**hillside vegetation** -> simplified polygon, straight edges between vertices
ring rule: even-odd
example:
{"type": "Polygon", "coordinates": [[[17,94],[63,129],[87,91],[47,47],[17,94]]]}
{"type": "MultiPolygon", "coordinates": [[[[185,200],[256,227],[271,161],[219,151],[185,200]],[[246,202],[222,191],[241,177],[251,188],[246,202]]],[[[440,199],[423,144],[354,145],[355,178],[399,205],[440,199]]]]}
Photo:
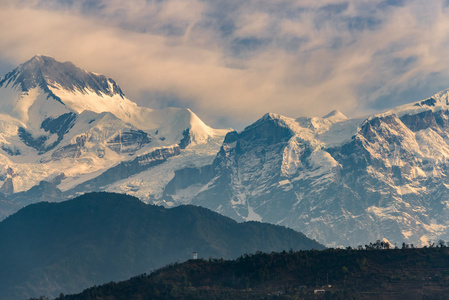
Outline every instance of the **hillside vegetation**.
{"type": "Polygon", "coordinates": [[[259,253],[252,255],[245,255],[235,260],[190,260],[184,263],[170,265],[149,275],[142,275],[120,283],[112,283],[88,289],[77,295],[65,296],[61,295],[60,300],[65,299],[184,299],[446,299],[449,291],[449,248],[438,248],[402,249],[389,249],[355,250],[329,249],[322,251],[308,251],[272,253],[271,254],[259,253]]]}

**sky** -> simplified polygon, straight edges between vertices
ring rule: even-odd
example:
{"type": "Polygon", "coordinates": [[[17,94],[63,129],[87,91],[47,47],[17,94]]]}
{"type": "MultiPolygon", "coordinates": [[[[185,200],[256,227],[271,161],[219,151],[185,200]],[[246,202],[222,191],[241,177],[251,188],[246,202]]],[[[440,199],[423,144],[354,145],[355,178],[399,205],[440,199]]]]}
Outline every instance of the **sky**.
{"type": "Polygon", "coordinates": [[[158,109],[170,106],[188,107],[211,127],[242,129],[270,111],[290,117],[311,116],[323,116],[336,108],[349,117],[358,117],[429,97],[441,90],[449,88],[449,1],[437,0],[238,0],[0,0],[0,76],[37,54],[50,56],[61,62],[70,61],[81,68],[113,78],[121,87],[127,97],[142,106],[158,109]]]}

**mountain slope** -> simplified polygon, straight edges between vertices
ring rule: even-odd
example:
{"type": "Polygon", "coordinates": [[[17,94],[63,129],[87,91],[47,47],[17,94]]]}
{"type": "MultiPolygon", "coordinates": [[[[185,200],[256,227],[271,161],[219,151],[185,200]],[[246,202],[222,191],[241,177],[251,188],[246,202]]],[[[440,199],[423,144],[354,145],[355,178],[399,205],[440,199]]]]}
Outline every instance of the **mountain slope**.
{"type": "Polygon", "coordinates": [[[197,251],[200,257],[234,258],[245,253],[252,253],[258,250],[269,252],[287,249],[322,249],[323,246],[290,229],[272,225],[252,222],[246,223],[239,223],[206,209],[192,206],[182,206],[167,210],[162,207],[144,204],[136,198],[124,195],[105,193],[93,193],[60,203],[48,203],[44,202],[28,206],[0,223],[0,281],[1,299],[15,299],[29,297],[36,295],[59,295],[60,292],[71,293],[79,291],[86,287],[114,280],[122,280],[134,275],[146,272],[176,261],[183,261],[190,258],[193,251],[197,251]]]}
{"type": "Polygon", "coordinates": [[[121,120],[145,131],[161,131],[160,135],[172,143],[177,142],[183,137],[182,132],[187,129],[192,132],[192,141],[200,141],[217,133],[217,131],[207,126],[193,113],[189,109],[171,108],[160,110],[154,110],[144,107],[140,107],[126,97],[115,81],[102,75],[86,71],[77,67],[70,62],[61,63],[50,57],[38,55],[21,65],[0,79],[0,97],[4,99],[0,107],[0,111],[31,125],[41,125],[30,121],[42,122],[44,118],[55,118],[65,113],[70,113],[80,114],[85,111],[91,111],[98,114],[109,112],[121,120]]]}
{"type": "Polygon", "coordinates": [[[165,190],[164,196],[167,200],[181,198],[185,191],[195,187],[196,192],[190,195],[188,202],[206,207],[238,220],[260,220],[297,229],[327,245],[352,245],[365,244],[371,240],[384,239],[398,243],[406,242],[424,246],[430,240],[449,239],[448,183],[449,167],[449,118],[448,91],[443,91],[428,99],[406,105],[369,117],[357,119],[348,119],[338,112],[333,112],[322,118],[315,117],[294,119],[269,113],[239,133],[233,132],[227,135],[220,151],[212,164],[207,179],[191,175],[202,170],[187,169],[178,171],[165,190]]]}
{"type": "MultiPolygon", "coordinates": [[[[130,164],[134,161],[142,162],[158,153],[168,153],[160,157],[160,162],[164,162],[171,157],[178,155],[186,149],[186,153],[197,158],[197,165],[202,165],[201,158],[209,162],[209,157],[215,154],[228,130],[216,130],[204,124],[190,109],[176,108],[157,110],[138,106],[126,97],[115,81],[102,75],[83,70],[69,62],[61,63],[50,57],[37,55],[0,79],[0,191],[12,200],[22,199],[26,193],[31,194],[31,189],[44,181],[52,184],[62,192],[66,192],[66,196],[73,196],[90,181],[106,172],[110,175],[113,170],[118,170],[120,165],[130,164]],[[208,150],[203,152],[202,145],[208,150]]],[[[0,218],[4,218],[13,208],[5,204],[0,206],[0,218]]],[[[127,175],[134,175],[154,166],[145,163],[127,175]]],[[[122,181],[123,176],[108,176],[122,181]]],[[[22,206],[31,201],[23,201],[22,206]]],[[[20,202],[13,207],[21,207],[20,202]]],[[[43,195],[35,195],[36,199],[43,195]]]]}

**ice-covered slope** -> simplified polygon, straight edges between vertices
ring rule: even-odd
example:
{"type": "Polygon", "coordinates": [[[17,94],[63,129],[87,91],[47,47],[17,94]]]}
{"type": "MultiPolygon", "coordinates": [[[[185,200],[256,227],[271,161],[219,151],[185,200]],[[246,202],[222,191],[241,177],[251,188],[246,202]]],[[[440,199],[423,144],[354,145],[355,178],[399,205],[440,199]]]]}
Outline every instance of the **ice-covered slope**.
{"type": "Polygon", "coordinates": [[[189,128],[192,141],[203,142],[210,136],[217,134],[223,134],[223,130],[218,132],[206,125],[192,112],[188,109],[180,108],[170,108],[158,110],[137,106],[134,102],[127,99],[115,81],[102,75],[85,71],[75,66],[71,62],[60,63],[50,57],[42,56],[35,56],[0,79],[0,112],[18,119],[32,129],[39,128],[44,120],[50,118],[54,119],[65,113],[72,113],[79,114],[85,111],[91,111],[97,113],[110,112],[123,121],[132,125],[141,130],[152,132],[159,132],[159,136],[169,143],[174,143],[185,137],[181,134],[185,129],[189,128]]]}
{"type": "Polygon", "coordinates": [[[336,110],[322,118],[315,117],[294,119],[274,114],[267,114],[241,132],[229,133],[213,163],[207,168],[188,168],[178,171],[165,188],[163,199],[170,202],[178,199],[209,208],[238,220],[259,220],[288,226],[302,232],[328,245],[358,245],[384,238],[392,242],[402,243],[425,244],[430,240],[449,239],[449,122],[448,91],[443,91],[428,99],[405,105],[382,113],[359,119],[348,119],[336,110]]]}
{"type": "MultiPolygon", "coordinates": [[[[43,181],[51,182],[55,187],[63,191],[80,185],[99,176],[112,168],[122,175],[111,175],[112,171],[108,172],[111,183],[123,178],[123,174],[136,174],[181,153],[190,148],[200,149],[197,155],[201,161],[202,153],[201,144],[210,149],[209,141],[214,140],[215,152],[219,150],[220,144],[228,130],[213,129],[202,122],[193,112],[186,108],[169,108],[157,110],[138,106],[126,97],[115,81],[102,75],[82,70],[69,62],[61,63],[50,57],[37,55],[0,79],[0,182],[0,191],[7,195],[25,192],[43,181]],[[128,173],[120,169],[128,163],[128,173]]],[[[204,162],[209,163],[210,159],[206,157],[204,162]]]]}

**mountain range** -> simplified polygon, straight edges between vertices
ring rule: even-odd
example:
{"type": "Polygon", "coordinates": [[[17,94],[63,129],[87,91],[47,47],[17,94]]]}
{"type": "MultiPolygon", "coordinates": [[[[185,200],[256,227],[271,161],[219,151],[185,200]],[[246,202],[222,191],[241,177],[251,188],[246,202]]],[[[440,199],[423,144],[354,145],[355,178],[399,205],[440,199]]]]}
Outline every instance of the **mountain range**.
{"type": "Polygon", "coordinates": [[[240,223],[204,208],[189,205],[166,209],[164,207],[145,204],[135,197],[119,194],[101,192],[88,194],[60,203],[42,202],[30,205],[24,208],[0,222],[0,299],[22,299],[42,295],[55,297],[61,293],[74,293],[90,286],[121,280],[162,267],[170,263],[181,262],[192,258],[192,253],[197,252],[199,258],[219,258],[229,259],[258,251],[272,252],[293,249],[324,249],[322,245],[293,230],[278,226],[256,222],[240,223]]]}
{"type": "Polygon", "coordinates": [[[104,76],[82,70],[69,63],[60,63],[49,57],[36,56],[0,79],[0,144],[1,187],[0,212],[5,217],[23,206],[40,200],[59,201],[90,191],[107,191],[131,194],[145,202],[170,207],[186,204],[203,206],[239,221],[257,220],[286,226],[300,231],[326,245],[341,246],[365,244],[378,239],[385,239],[394,244],[404,242],[422,245],[432,240],[449,239],[448,197],[449,117],[448,91],[442,91],[427,99],[361,118],[348,118],[336,110],[323,117],[306,117],[294,118],[268,113],[240,132],[213,129],[206,125],[190,110],[178,108],[155,110],[138,106],[126,98],[118,84],[104,76]]]}

